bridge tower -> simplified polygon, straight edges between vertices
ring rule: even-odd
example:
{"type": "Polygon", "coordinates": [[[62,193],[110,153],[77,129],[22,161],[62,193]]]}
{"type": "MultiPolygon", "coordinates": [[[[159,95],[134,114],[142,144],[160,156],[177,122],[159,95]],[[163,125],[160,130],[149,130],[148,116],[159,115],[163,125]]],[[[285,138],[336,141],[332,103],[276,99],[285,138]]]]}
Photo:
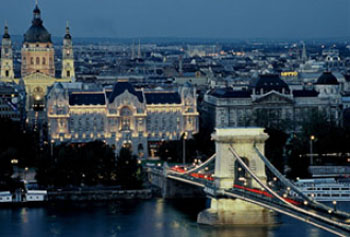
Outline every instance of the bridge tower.
{"type": "MultiPolygon", "coordinates": [[[[264,144],[268,136],[263,130],[263,128],[218,128],[212,136],[216,144],[216,157],[214,177],[215,177],[214,186],[216,193],[220,193],[220,190],[231,189],[235,183],[244,186],[260,188],[260,186],[246,174],[242,173],[240,166],[235,160],[229,149],[232,146],[240,156],[244,159],[246,164],[253,170],[260,180],[266,183],[265,164],[258,156],[254,149],[254,144],[264,154],[264,144]]],[[[247,202],[236,199],[231,199],[221,198],[214,195],[211,200],[210,208],[203,211],[198,215],[198,223],[204,224],[215,225],[225,224],[232,225],[261,225],[276,224],[275,214],[264,208],[247,202]]]]}

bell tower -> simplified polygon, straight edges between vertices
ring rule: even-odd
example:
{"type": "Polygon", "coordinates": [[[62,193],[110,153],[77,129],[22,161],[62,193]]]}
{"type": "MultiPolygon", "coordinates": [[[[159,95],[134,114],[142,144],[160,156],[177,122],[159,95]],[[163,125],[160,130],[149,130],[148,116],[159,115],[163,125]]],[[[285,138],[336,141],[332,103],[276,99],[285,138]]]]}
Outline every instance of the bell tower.
{"type": "Polygon", "coordinates": [[[75,77],[74,58],[72,42],[72,38],[70,33],[70,29],[67,21],[66,32],[66,33],[64,37],[62,51],[62,72],[61,77],[64,78],[73,78],[75,77]]]}
{"type": "Polygon", "coordinates": [[[5,27],[5,31],[2,40],[1,60],[1,73],[0,78],[3,79],[12,79],[14,78],[13,61],[13,57],[12,42],[10,36],[8,32],[8,27],[6,23],[5,27]]]}

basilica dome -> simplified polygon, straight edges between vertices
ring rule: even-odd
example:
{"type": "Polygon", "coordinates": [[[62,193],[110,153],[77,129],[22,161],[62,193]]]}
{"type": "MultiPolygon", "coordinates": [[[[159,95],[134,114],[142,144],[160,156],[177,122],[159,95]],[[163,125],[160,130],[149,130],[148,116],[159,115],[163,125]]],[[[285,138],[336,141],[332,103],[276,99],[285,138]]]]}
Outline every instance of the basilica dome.
{"type": "Polygon", "coordinates": [[[43,22],[40,16],[40,10],[37,5],[33,11],[34,17],[32,23],[32,25],[27,31],[24,35],[24,42],[27,43],[51,43],[51,36],[44,26],[43,27],[43,22]]]}

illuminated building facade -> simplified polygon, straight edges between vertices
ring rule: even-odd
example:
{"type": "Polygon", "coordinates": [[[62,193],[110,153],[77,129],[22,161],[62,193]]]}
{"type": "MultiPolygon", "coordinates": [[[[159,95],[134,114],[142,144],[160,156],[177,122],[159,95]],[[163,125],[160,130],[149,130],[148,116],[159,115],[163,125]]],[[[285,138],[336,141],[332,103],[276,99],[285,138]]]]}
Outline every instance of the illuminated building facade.
{"type": "Polygon", "coordinates": [[[339,83],[335,77],[331,72],[324,72],[313,86],[297,90],[292,90],[285,82],[280,79],[278,75],[262,75],[254,82],[249,87],[242,90],[235,90],[232,88],[216,88],[209,91],[205,94],[203,109],[206,121],[210,122],[209,126],[213,128],[216,127],[220,128],[227,127],[272,126],[289,129],[296,129],[297,124],[302,121],[314,111],[322,111],[326,114],[328,118],[338,123],[342,123],[342,97],[339,83]]]}
{"type": "Polygon", "coordinates": [[[183,134],[191,135],[198,132],[198,115],[196,104],[196,93],[194,88],[190,85],[186,85],[177,91],[170,91],[158,90],[148,91],[144,89],[135,89],[127,80],[120,80],[115,84],[114,88],[97,90],[70,89],[62,83],[56,83],[48,93],[47,106],[47,112],[50,140],[54,143],[66,142],[83,143],[98,140],[102,140],[111,145],[115,146],[117,151],[122,147],[131,147],[134,154],[138,154],[141,157],[153,156],[156,148],[159,142],[169,140],[179,140],[183,134]]]}

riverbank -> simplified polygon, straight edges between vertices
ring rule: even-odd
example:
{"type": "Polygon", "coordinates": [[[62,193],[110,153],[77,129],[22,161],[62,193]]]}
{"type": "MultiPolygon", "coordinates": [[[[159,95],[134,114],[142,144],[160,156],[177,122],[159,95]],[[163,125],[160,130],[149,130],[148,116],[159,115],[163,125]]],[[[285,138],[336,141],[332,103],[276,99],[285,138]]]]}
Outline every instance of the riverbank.
{"type": "Polygon", "coordinates": [[[64,191],[48,191],[47,196],[47,201],[108,201],[124,199],[150,199],[154,196],[151,189],[143,189],[141,190],[86,190],[64,191]]]}

